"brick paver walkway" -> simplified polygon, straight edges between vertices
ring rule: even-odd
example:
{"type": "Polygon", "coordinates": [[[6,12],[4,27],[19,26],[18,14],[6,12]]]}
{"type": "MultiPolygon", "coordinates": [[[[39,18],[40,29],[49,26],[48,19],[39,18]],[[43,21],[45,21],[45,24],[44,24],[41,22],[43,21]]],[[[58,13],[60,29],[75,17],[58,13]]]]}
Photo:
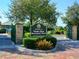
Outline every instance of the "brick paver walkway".
{"type": "MultiPolygon", "coordinates": [[[[58,44],[63,44],[64,45],[63,47],[61,46],[58,49],[60,48],[61,50],[60,51],[52,52],[51,53],[34,53],[34,52],[30,52],[29,50],[26,50],[26,51],[20,51],[18,49],[20,49],[20,48],[17,48],[15,47],[13,48],[11,47],[11,48],[8,48],[6,47],[6,48],[0,49],[0,59],[79,59],[79,42],[76,41],[74,42],[72,41],[70,42],[70,41],[68,42],[66,41],[64,42],[64,41],[60,42],[58,44]],[[68,47],[67,46],[71,48],[67,49],[65,51],[61,51],[62,50],[61,48],[66,48],[64,46],[68,47]],[[73,43],[75,43],[73,44],[73,43]]],[[[3,44],[5,46],[5,45],[8,45],[9,46],[10,44],[9,43],[11,42],[10,40],[8,41],[8,42],[7,41],[8,39],[6,41],[5,43],[3,41],[5,41],[5,39],[3,39],[3,41],[0,39],[0,41],[1,41],[0,43],[1,45],[0,46],[2,47],[3,44]],[[9,41],[10,41],[10,42],[9,41]],[[2,43],[1,42],[2,42],[2,43]],[[7,42],[7,43],[6,42],[7,42]]],[[[14,46],[14,45],[11,45],[11,46],[14,46]]],[[[3,37],[3,36],[2,36],[3,37]]]]}
{"type": "Polygon", "coordinates": [[[33,55],[35,54],[31,55],[27,54],[28,53],[25,54],[24,52],[20,53],[19,52],[13,53],[5,51],[2,52],[1,50],[0,55],[0,59],[79,59],[79,49],[78,48],[76,49],[72,49],[65,51],[61,51],[53,53],[40,53],[39,55],[37,54],[33,55]]]}

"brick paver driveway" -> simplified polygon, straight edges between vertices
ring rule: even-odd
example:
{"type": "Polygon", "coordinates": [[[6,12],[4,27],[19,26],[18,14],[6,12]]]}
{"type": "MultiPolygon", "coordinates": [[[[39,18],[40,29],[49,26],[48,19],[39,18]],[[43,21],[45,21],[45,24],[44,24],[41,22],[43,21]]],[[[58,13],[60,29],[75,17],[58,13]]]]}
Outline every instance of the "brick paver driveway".
{"type": "MultiPolygon", "coordinates": [[[[70,41],[69,42],[64,42],[62,41],[62,42],[58,42],[65,45],[66,47],[69,46],[71,48],[67,49],[65,51],[56,51],[56,52],[51,52],[51,53],[36,53],[28,50],[28,49],[24,51],[20,51],[19,49],[21,49],[21,48],[16,48],[16,47],[14,47],[14,45],[11,45],[11,41],[9,39],[6,40],[7,37],[5,36],[5,38],[2,38],[4,41],[1,40],[1,38],[0,38],[0,45],[2,47],[1,44],[5,47],[0,49],[0,59],[79,59],[79,47],[78,46],[79,46],[79,42],[77,42],[75,43],[70,41]],[[7,48],[6,46],[12,46],[10,48],[7,48]],[[7,41],[4,43],[5,40],[7,41]],[[7,40],[9,40],[9,42],[7,40]],[[6,42],[8,42],[7,44],[6,42]],[[70,44],[69,42],[71,42],[70,44]],[[74,43],[73,45],[72,43],[74,43]],[[66,46],[66,45],[68,45],[66,46]],[[5,46],[4,45],[5,45],[5,46]],[[13,48],[12,47],[13,47],[13,48]]],[[[63,46],[62,48],[64,48],[63,46]]],[[[3,36],[2,36],[3,37],[3,36]]]]}
{"type": "Polygon", "coordinates": [[[26,53],[22,52],[24,53],[15,52],[15,53],[5,51],[1,52],[0,53],[0,59],[79,59],[79,49],[73,49],[65,51],[61,52],[49,53],[40,53],[40,55],[36,54],[32,54],[30,55],[26,53]]]}

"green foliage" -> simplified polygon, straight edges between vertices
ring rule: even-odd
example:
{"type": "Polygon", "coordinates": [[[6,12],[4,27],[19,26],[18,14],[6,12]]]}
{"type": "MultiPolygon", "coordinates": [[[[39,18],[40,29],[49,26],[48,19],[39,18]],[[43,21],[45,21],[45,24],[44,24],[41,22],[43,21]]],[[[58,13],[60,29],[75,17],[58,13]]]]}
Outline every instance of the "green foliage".
{"type": "Polygon", "coordinates": [[[28,38],[24,38],[23,41],[23,45],[28,48],[33,49],[38,49],[47,50],[55,47],[57,42],[56,38],[49,36],[46,36],[42,37],[37,37],[33,38],[35,37],[28,38]],[[37,43],[38,41],[38,45],[37,43]]]}
{"type": "MultiPolygon", "coordinates": [[[[26,36],[26,33],[29,33],[30,31],[30,22],[26,22],[23,27],[23,36],[26,36]]],[[[28,35],[30,36],[31,35],[27,34],[28,35]]]]}
{"type": "Polygon", "coordinates": [[[31,34],[28,32],[27,31],[24,35],[25,38],[29,38],[31,34]]]}
{"type": "Polygon", "coordinates": [[[44,20],[49,24],[55,24],[57,20],[57,16],[60,14],[56,12],[56,9],[55,4],[49,4],[50,0],[12,0],[12,2],[10,6],[10,10],[9,15],[8,15],[10,20],[14,22],[22,21],[22,22],[26,20],[27,19],[29,19],[32,25],[32,21],[33,23],[34,21],[39,19],[44,20]]]}
{"type": "Polygon", "coordinates": [[[35,46],[35,42],[37,38],[26,38],[24,39],[23,40],[23,45],[28,48],[33,49],[37,48],[35,46]]]}
{"type": "Polygon", "coordinates": [[[67,28],[67,37],[71,39],[72,39],[72,25],[68,25],[67,28]]]}
{"type": "Polygon", "coordinates": [[[66,33],[66,28],[65,27],[57,26],[55,29],[54,33],[57,34],[64,34],[65,31],[66,33]]]}
{"type": "Polygon", "coordinates": [[[24,34],[26,32],[30,32],[30,23],[28,22],[29,23],[24,24],[23,28],[24,34]]]}
{"type": "Polygon", "coordinates": [[[79,40],[79,24],[77,27],[77,40],[79,40]]]}
{"type": "Polygon", "coordinates": [[[74,3],[71,7],[69,7],[66,13],[66,16],[62,17],[63,21],[67,24],[75,25],[79,24],[79,4],[78,3],[74,3]]]}
{"type": "Polygon", "coordinates": [[[26,33],[29,32],[30,32],[30,27],[24,26],[23,27],[23,35],[24,37],[26,33]]]}
{"type": "Polygon", "coordinates": [[[16,29],[15,25],[11,25],[11,39],[15,44],[16,42],[16,29]]]}
{"type": "Polygon", "coordinates": [[[45,40],[49,41],[53,43],[53,46],[54,48],[57,42],[57,39],[51,36],[47,35],[48,36],[45,36],[36,40],[39,41],[37,40],[42,40],[47,39],[45,40]]]}
{"type": "Polygon", "coordinates": [[[51,31],[48,31],[47,34],[50,35],[51,35],[51,31]]]}
{"type": "Polygon", "coordinates": [[[48,35],[53,35],[54,34],[54,30],[50,30],[52,31],[48,31],[47,34],[48,35]]]}
{"type": "Polygon", "coordinates": [[[36,42],[36,48],[40,50],[48,50],[53,48],[53,43],[50,42],[52,41],[47,41],[45,38],[44,40],[40,40],[36,42]]]}
{"type": "Polygon", "coordinates": [[[0,33],[6,33],[6,29],[0,29],[0,33]]]}

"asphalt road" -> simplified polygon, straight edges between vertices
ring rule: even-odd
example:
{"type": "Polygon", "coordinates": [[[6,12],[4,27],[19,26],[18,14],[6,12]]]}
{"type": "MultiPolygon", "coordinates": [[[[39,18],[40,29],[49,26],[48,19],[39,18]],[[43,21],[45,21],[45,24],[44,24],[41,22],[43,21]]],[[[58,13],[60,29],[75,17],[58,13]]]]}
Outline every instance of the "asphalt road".
{"type": "Polygon", "coordinates": [[[56,40],[68,40],[70,39],[65,36],[67,35],[51,35],[56,38],[58,39],[56,40]]]}

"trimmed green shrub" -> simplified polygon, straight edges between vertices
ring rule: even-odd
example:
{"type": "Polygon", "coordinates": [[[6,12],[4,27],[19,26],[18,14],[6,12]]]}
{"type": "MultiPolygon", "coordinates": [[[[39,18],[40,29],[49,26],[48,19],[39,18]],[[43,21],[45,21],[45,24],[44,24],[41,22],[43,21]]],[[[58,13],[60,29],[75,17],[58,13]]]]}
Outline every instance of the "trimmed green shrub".
{"type": "Polygon", "coordinates": [[[35,49],[35,43],[37,38],[25,38],[24,40],[23,38],[23,43],[24,47],[30,48],[31,49],[35,49]]]}

